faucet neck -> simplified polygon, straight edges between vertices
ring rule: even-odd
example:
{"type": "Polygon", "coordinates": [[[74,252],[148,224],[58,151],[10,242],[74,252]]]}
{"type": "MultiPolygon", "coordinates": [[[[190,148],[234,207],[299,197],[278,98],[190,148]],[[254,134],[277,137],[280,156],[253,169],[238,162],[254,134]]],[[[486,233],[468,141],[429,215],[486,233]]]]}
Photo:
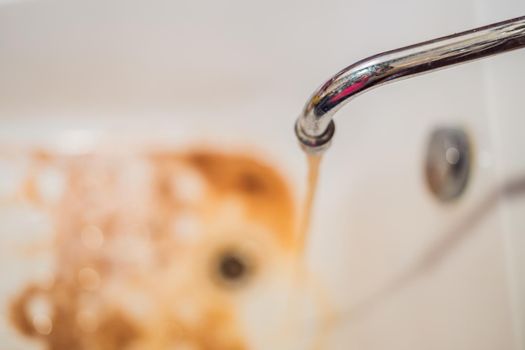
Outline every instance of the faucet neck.
{"type": "Polygon", "coordinates": [[[325,151],[329,146],[335,130],[333,115],[345,104],[353,98],[371,89],[392,82],[466,62],[525,47],[525,16],[475,29],[378,54],[360,61],[347,67],[335,75],[326,82],[310,97],[296,123],[296,134],[303,148],[310,153],[317,153],[325,151]]]}

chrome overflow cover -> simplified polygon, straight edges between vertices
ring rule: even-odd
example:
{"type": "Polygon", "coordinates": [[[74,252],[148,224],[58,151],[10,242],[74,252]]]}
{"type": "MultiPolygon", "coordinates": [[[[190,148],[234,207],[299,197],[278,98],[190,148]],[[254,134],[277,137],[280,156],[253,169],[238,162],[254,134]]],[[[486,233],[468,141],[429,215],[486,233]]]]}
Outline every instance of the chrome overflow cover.
{"type": "Polygon", "coordinates": [[[468,183],[471,171],[472,157],[471,147],[468,136],[462,129],[451,127],[441,127],[436,129],[431,133],[427,148],[425,171],[425,176],[427,184],[430,190],[439,200],[447,202],[459,198],[464,191],[468,183]]]}

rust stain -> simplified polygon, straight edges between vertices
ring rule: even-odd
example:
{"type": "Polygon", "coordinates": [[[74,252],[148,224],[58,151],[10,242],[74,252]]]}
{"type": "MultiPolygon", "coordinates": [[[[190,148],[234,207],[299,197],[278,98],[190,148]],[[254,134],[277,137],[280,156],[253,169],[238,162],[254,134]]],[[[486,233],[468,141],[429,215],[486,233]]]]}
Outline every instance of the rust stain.
{"type": "MultiPolygon", "coordinates": [[[[45,286],[34,283],[21,290],[10,305],[10,320],[22,335],[38,339],[50,350],[77,349],[167,349],[186,345],[188,349],[239,350],[249,348],[233,306],[235,294],[226,285],[210,283],[209,264],[217,259],[200,255],[220,253],[224,247],[213,245],[208,237],[221,237],[230,230],[243,232],[239,237],[266,234],[279,254],[292,254],[296,222],[292,197],[287,184],[275,169],[249,156],[200,150],[186,153],[154,152],[137,158],[123,159],[97,155],[57,156],[38,151],[23,191],[25,198],[46,211],[53,220],[55,269],[51,282],[45,286]],[[64,189],[57,201],[49,204],[38,192],[36,180],[42,165],[56,167],[64,176],[64,189]],[[44,311],[31,310],[36,299],[44,304],[44,311]],[[251,230],[255,226],[262,230],[251,230]]],[[[236,278],[239,273],[238,262],[230,257],[224,270],[227,278],[236,278]]]]}

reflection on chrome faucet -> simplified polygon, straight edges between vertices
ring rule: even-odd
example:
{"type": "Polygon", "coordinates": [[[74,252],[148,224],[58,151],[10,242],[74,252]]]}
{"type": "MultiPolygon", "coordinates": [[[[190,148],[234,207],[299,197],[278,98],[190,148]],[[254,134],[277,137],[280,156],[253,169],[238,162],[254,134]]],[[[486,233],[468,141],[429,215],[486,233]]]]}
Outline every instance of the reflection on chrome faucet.
{"type": "Polygon", "coordinates": [[[335,128],[332,117],[346,102],[364,92],[384,84],[466,62],[525,47],[525,16],[479,28],[413,45],[372,56],[347,67],[335,75],[326,82],[310,97],[296,123],[295,131],[303,149],[309,153],[317,153],[322,152],[328,148],[334,134],[335,128]]]}

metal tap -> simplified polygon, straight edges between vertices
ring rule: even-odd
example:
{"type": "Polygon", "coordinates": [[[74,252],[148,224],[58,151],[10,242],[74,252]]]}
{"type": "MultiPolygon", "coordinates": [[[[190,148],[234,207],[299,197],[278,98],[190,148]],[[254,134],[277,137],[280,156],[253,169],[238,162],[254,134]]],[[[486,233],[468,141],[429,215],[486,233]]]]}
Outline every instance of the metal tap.
{"type": "Polygon", "coordinates": [[[319,153],[325,151],[329,146],[335,131],[335,126],[332,119],[335,113],[346,103],[356,96],[371,89],[392,82],[430,72],[443,68],[505,52],[525,47],[525,16],[502,22],[386,52],[369,57],[345,68],[327,81],[310,97],[296,123],[295,132],[304,150],[309,153],[319,153]]]}

